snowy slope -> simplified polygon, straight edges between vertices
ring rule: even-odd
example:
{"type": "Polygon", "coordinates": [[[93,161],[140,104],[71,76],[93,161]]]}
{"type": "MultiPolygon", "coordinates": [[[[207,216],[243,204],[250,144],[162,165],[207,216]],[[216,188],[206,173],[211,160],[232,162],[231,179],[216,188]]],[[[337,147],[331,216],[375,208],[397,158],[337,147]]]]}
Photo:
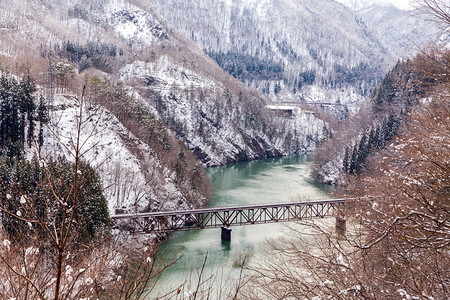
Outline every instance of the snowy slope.
{"type": "MultiPolygon", "coordinates": [[[[16,1],[4,0],[0,6],[0,65],[20,74],[27,67],[42,88],[41,93],[45,96],[51,94],[49,90],[49,58],[51,52],[56,66],[59,60],[54,51],[54,46],[70,41],[82,45],[89,41],[99,41],[113,44],[124,50],[125,56],[116,58],[112,70],[121,65],[123,60],[134,58],[134,52],[129,45],[143,47],[151,44],[157,46],[167,38],[165,29],[152,14],[124,1],[79,1],[75,0],[43,2],[28,0],[20,5],[16,1]],[[81,8],[87,8],[77,15],[68,13],[81,8]]],[[[84,158],[98,169],[105,191],[110,212],[114,213],[116,209],[137,211],[182,209],[206,203],[206,197],[187,184],[178,182],[170,159],[164,158],[159,149],[153,149],[147,142],[141,140],[121,123],[118,118],[104,107],[84,110],[84,116],[94,113],[81,134],[82,139],[87,141],[85,148],[93,147],[84,158]],[[94,136],[87,137],[97,123],[94,136]]],[[[90,76],[97,76],[111,79],[114,75],[95,71],[88,74],[77,74],[77,63],[73,62],[72,82],[66,87],[60,86],[61,81],[52,79],[57,92],[51,119],[51,130],[47,131],[47,138],[44,150],[49,154],[70,156],[68,149],[73,148],[70,142],[76,132],[76,117],[78,106],[74,95],[81,93],[77,84],[88,82],[90,76]],[[57,140],[52,132],[59,136],[57,140]],[[69,147],[64,147],[61,142],[69,147]]],[[[133,97],[140,99],[137,94],[133,97]]]]}
{"type": "Polygon", "coordinates": [[[293,119],[273,118],[271,112],[262,107],[260,102],[253,104],[234,96],[224,88],[221,83],[174,64],[168,57],[161,57],[158,61],[151,63],[136,61],[123,67],[119,73],[123,80],[128,81],[135,79],[147,83],[149,90],[158,92],[157,97],[149,97],[149,104],[157,108],[161,116],[184,142],[193,150],[206,166],[215,166],[238,160],[244,160],[277,155],[285,155],[300,151],[309,151],[314,149],[316,143],[323,139],[323,127],[328,125],[313,115],[300,110],[293,119]]]}
{"type": "Polygon", "coordinates": [[[298,115],[296,121],[275,119],[271,116],[271,112],[265,109],[266,102],[261,96],[248,91],[242,84],[227,75],[192,42],[180,35],[155,13],[128,3],[115,0],[104,2],[102,14],[119,36],[134,48],[142,48],[140,54],[135,53],[132,60],[120,68],[118,72],[119,78],[128,84],[132,85],[152,109],[156,109],[161,117],[178,138],[188,146],[206,166],[222,165],[229,162],[289,154],[301,151],[311,150],[324,138],[323,129],[327,124],[313,115],[306,119],[298,115]],[[140,36],[139,33],[151,33],[150,37],[140,36]]]}
{"type": "MultiPolygon", "coordinates": [[[[108,201],[109,212],[114,213],[116,209],[132,211],[140,211],[147,209],[170,210],[188,208],[186,197],[175,185],[173,172],[163,165],[149,146],[141,141],[122,125],[114,115],[104,108],[86,103],[82,112],[82,124],[80,134],[80,152],[85,153],[81,158],[90,163],[99,173],[105,189],[104,193],[108,201]],[[144,173],[151,166],[153,174],[152,181],[148,181],[144,173]],[[145,159],[139,158],[135,155],[136,149],[145,155],[145,159]]],[[[46,131],[45,143],[42,150],[45,155],[51,155],[55,156],[63,154],[72,160],[75,147],[73,141],[77,140],[80,109],[80,102],[74,95],[56,95],[53,110],[51,110],[51,122],[46,131]]]]}
{"type": "Polygon", "coordinates": [[[385,7],[396,7],[403,10],[410,10],[412,9],[411,2],[410,0],[336,0],[336,1],[341,3],[354,10],[358,10],[366,8],[371,6],[375,4],[375,5],[385,7]]]}

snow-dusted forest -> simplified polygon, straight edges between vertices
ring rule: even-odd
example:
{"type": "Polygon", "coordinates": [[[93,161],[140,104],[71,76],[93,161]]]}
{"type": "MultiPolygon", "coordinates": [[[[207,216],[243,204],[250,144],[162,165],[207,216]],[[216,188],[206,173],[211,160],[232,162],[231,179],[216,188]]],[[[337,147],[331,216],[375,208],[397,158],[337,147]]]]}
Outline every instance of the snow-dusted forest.
{"type": "MultiPolygon", "coordinates": [[[[15,1],[9,1],[10,6],[1,9],[4,19],[2,52],[5,59],[4,65],[21,76],[24,72],[33,72],[40,93],[56,116],[50,123],[65,134],[73,131],[70,108],[76,109],[82,95],[82,85],[87,88],[84,98],[95,103],[97,111],[103,112],[98,120],[100,134],[89,136],[90,143],[102,146],[86,153],[87,159],[97,166],[104,185],[113,187],[107,194],[111,213],[116,208],[131,210],[151,209],[157,207],[175,208],[174,202],[198,204],[206,201],[192,199],[204,196],[189,193],[189,187],[181,188],[174,167],[181,152],[193,152],[199,161],[192,158],[182,171],[189,174],[196,168],[225,164],[229,162],[289,154],[314,149],[316,144],[325,138],[330,126],[320,114],[300,110],[290,118],[277,117],[266,107],[270,100],[244,86],[222,70],[194,44],[175,30],[153,10],[138,1],[58,1],[39,4],[33,0],[19,7],[15,1]],[[160,162],[160,149],[141,136],[141,131],[146,129],[145,125],[136,126],[121,118],[122,110],[118,110],[108,100],[96,101],[100,94],[107,98],[122,92],[117,101],[128,99],[136,106],[127,113],[139,123],[141,117],[135,109],[144,110],[152,121],[167,128],[167,133],[159,133],[163,147],[169,148],[173,158],[160,162]],[[131,181],[114,179],[117,169],[131,181]],[[22,40],[12,39],[12,36],[30,36],[22,40]],[[130,186],[115,187],[117,182],[130,186]],[[97,156],[98,152],[107,152],[108,155],[97,156]],[[117,139],[116,144],[110,144],[110,139],[117,139]],[[158,185],[149,183],[153,180],[159,181],[158,185]],[[35,53],[34,59],[30,59],[30,53],[35,53]],[[121,91],[114,89],[120,83],[121,91]],[[104,139],[110,147],[104,146],[104,139]],[[62,26],[55,27],[57,21],[62,26]]],[[[60,139],[47,143],[58,144],[60,139]]]]}
{"type": "Polygon", "coordinates": [[[337,103],[343,106],[333,106],[336,115],[345,118],[348,114],[348,110],[355,113],[356,108],[367,95],[396,59],[398,54],[397,47],[383,43],[378,35],[370,29],[361,18],[342,5],[334,1],[322,1],[319,7],[314,1],[193,1],[172,1],[157,1],[162,14],[182,32],[198,45],[222,67],[247,85],[256,88],[276,101],[287,102],[307,102],[337,103]]]}
{"type": "MultiPolygon", "coordinates": [[[[349,1],[275,0],[155,0],[0,0],[0,219],[2,223],[0,234],[0,299],[139,299],[172,261],[160,264],[155,257],[155,247],[166,235],[151,233],[144,238],[128,234],[133,228],[111,224],[111,214],[190,209],[205,206],[213,193],[205,168],[243,161],[309,152],[314,159],[312,177],[319,181],[340,186],[346,195],[363,196],[370,194],[382,199],[368,206],[357,202],[342,220],[361,225],[367,240],[320,249],[327,259],[319,261],[306,249],[300,248],[301,258],[316,262],[320,272],[310,265],[312,278],[308,283],[288,276],[288,283],[253,281],[258,290],[236,290],[239,299],[265,298],[285,294],[301,285],[291,297],[383,298],[393,291],[405,298],[448,298],[447,254],[448,242],[448,126],[449,6],[442,0],[418,1],[415,14],[390,6],[349,1]],[[378,280],[365,281],[363,265],[370,265],[378,280]],[[405,209],[391,201],[404,201],[405,209]],[[430,250],[428,258],[420,249],[430,250]],[[360,249],[370,249],[358,257],[360,249]],[[407,268],[405,273],[394,271],[407,268]]],[[[321,230],[321,238],[335,241],[331,234],[321,230]]],[[[280,272],[275,264],[264,272],[280,272]]]]}

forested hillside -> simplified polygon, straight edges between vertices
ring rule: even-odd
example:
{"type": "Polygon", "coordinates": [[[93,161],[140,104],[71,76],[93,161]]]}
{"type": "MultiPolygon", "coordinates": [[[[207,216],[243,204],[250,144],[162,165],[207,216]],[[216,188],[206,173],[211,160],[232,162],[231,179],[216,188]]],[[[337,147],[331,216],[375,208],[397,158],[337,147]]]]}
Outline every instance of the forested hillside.
{"type": "Polygon", "coordinates": [[[364,167],[366,158],[374,151],[384,149],[391,138],[395,136],[405,114],[415,107],[423,95],[427,80],[422,73],[418,72],[417,67],[426,57],[426,55],[419,55],[413,59],[400,62],[389,72],[383,80],[374,90],[366,104],[353,116],[340,125],[333,138],[321,145],[315,152],[315,159],[313,171],[313,176],[320,181],[334,184],[342,174],[358,174],[364,167]]]}
{"type": "Polygon", "coordinates": [[[376,83],[395,62],[396,54],[391,47],[381,42],[361,18],[342,5],[334,1],[287,1],[283,0],[267,1],[242,0],[236,1],[203,1],[166,0],[157,2],[161,13],[182,32],[203,49],[224,69],[247,85],[251,86],[268,95],[275,101],[282,101],[336,103],[345,106],[327,106],[341,118],[347,117],[349,112],[355,112],[363,98],[369,94],[376,83]]]}

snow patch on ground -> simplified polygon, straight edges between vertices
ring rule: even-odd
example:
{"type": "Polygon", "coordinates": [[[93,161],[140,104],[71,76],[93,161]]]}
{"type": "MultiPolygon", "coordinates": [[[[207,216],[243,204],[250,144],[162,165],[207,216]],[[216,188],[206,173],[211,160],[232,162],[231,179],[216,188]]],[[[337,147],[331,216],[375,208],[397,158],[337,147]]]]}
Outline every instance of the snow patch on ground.
{"type": "Polygon", "coordinates": [[[110,24],[116,31],[118,35],[131,42],[141,46],[148,46],[156,43],[160,40],[164,39],[168,37],[167,33],[163,26],[148,12],[130,4],[126,5],[122,1],[118,0],[119,1],[113,1],[107,6],[106,10],[109,15],[108,20],[110,24]]]}

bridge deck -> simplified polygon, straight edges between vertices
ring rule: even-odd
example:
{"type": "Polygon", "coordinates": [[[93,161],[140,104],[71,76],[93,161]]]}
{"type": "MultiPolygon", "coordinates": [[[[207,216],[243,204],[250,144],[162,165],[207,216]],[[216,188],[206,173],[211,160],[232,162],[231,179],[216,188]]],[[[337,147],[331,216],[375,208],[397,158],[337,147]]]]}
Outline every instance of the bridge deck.
{"type": "Polygon", "coordinates": [[[306,202],[273,204],[263,205],[251,205],[232,207],[209,208],[179,211],[169,211],[127,214],[120,214],[111,216],[115,227],[128,227],[132,231],[138,233],[163,232],[169,232],[185,230],[237,226],[278,222],[284,222],[297,220],[330,217],[333,216],[338,206],[343,205],[346,199],[334,199],[306,202]]]}

